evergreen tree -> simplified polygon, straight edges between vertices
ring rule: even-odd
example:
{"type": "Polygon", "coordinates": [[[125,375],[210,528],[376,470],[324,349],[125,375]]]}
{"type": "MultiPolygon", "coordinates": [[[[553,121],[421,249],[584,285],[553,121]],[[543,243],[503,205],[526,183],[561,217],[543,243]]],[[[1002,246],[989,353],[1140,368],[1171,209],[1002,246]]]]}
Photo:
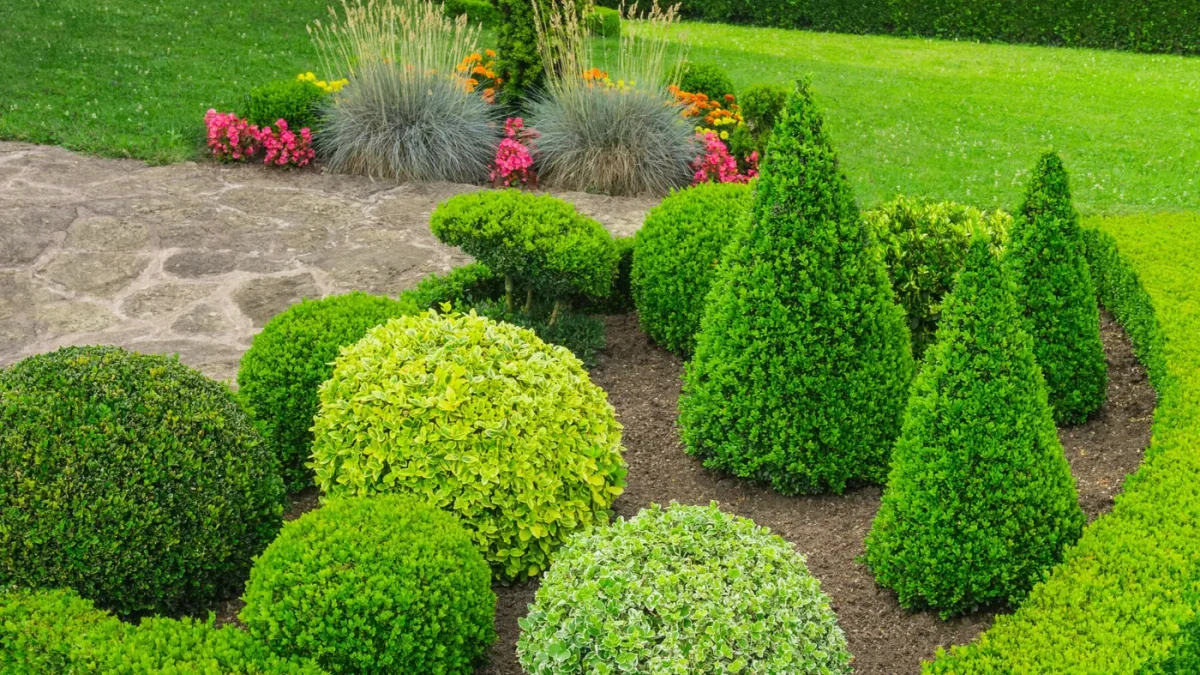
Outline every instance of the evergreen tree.
{"type": "Polygon", "coordinates": [[[1040,160],[1029,183],[1019,217],[1013,227],[1007,262],[1017,285],[1017,299],[1033,341],[1035,354],[1044,375],[1056,422],[1070,424],[1082,422],[1106,400],[1106,362],[1099,330],[1099,314],[1094,284],[1084,255],[1078,215],[1072,205],[1067,174],[1059,157],[1054,153],[1047,153],[1040,160]]]}
{"type": "Polygon", "coordinates": [[[533,8],[533,1],[539,2],[538,11],[545,21],[557,0],[495,0],[500,19],[497,29],[498,56],[499,60],[497,68],[504,82],[500,92],[504,103],[515,106],[544,85],[545,71],[542,57],[538,49],[537,32],[537,17],[533,8]]]}
{"type": "Polygon", "coordinates": [[[749,223],[731,244],[708,299],[695,354],[686,373],[680,420],[688,452],[704,459],[708,467],[767,482],[784,494],[842,491],[849,480],[883,481],[891,447],[898,434],[913,366],[903,311],[895,303],[886,273],[838,163],[806,83],[802,82],[789,98],[769,144],[755,192],[749,223]]]}
{"type": "Polygon", "coordinates": [[[880,584],[895,590],[902,607],[932,607],[947,616],[983,605],[1021,599],[1045,570],[1060,560],[1063,549],[1080,537],[1085,518],[1077,502],[1074,480],[1059,443],[1041,372],[1036,362],[1031,338],[1022,327],[1012,284],[984,235],[976,234],[952,293],[945,300],[936,339],[914,384],[882,504],[867,539],[866,561],[880,584]]]}

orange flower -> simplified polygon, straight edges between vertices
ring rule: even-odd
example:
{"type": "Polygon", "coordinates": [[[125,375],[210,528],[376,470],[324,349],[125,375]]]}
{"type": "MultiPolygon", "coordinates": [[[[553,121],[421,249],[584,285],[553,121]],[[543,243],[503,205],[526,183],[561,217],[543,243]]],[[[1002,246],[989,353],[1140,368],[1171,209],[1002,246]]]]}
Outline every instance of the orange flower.
{"type": "Polygon", "coordinates": [[[494,50],[490,49],[486,49],[484,53],[489,58],[494,58],[496,57],[496,53],[494,50]]]}

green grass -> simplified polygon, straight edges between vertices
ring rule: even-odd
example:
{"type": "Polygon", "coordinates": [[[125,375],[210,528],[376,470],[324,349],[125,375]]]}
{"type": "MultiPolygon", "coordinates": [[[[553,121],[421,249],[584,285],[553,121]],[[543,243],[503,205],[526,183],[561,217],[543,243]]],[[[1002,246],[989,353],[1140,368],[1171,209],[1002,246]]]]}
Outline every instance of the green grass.
{"type": "MultiPolygon", "coordinates": [[[[902,193],[966,202],[985,207],[1015,205],[1029,170],[1042,150],[1059,149],[1073,174],[1077,205],[1086,213],[1200,208],[1200,101],[1200,58],[829,34],[703,24],[685,24],[693,59],[714,61],[726,67],[740,87],[759,82],[783,83],[811,73],[841,156],[864,208],[902,193]]],[[[165,162],[199,157],[204,110],[233,110],[247,89],[272,79],[316,68],[316,57],[304,28],[311,20],[326,17],[328,0],[245,2],[230,0],[29,0],[0,7],[0,138],[59,144],[82,151],[165,162]]]]}

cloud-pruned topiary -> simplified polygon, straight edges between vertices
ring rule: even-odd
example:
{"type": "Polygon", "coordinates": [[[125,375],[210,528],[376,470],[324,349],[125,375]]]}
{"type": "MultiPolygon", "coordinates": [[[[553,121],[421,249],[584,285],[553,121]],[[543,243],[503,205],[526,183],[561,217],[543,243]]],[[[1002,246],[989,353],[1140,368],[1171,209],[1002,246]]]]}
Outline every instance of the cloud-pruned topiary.
{"type": "Polygon", "coordinates": [[[965,265],[944,305],[937,337],[915,382],[902,433],[896,445],[887,487],[867,542],[866,562],[881,585],[895,590],[902,607],[936,609],[943,617],[998,603],[1019,601],[1080,535],[1085,519],[1077,501],[1075,484],[1058,438],[1031,338],[1022,327],[1012,284],[983,233],[973,238],[965,265]]]}
{"type": "Polygon", "coordinates": [[[274,454],[226,388],[171,358],[130,353],[116,347],[72,347],[32,357],[0,372],[0,584],[36,587],[71,587],[100,607],[122,614],[149,611],[173,612],[222,598],[243,581],[253,559],[279,531],[284,491],[274,454]]]}
{"type": "Polygon", "coordinates": [[[913,365],[902,309],[895,304],[887,275],[834,154],[806,83],[801,82],[792,94],[772,137],[757,184],[747,227],[729,246],[708,299],[695,354],[686,372],[684,394],[680,404],[683,438],[690,453],[704,459],[706,466],[766,482],[785,494],[840,491],[852,480],[884,481],[892,443],[898,434],[913,365]]]}
{"type": "Polygon", "coordinates": [[[278,539],[269,546],[252,569],[240,617],[252,635],[282,656],[310,658],[333,674],[469,675],[495,638],[493,626],[496,598],[491,589],[491,571],[471,538],[453,515],[398,494],[330,499],[323,507],[285,525],[278,539]]]}
{"type": "Polygon", "coordinates": [[[950,202],[932,202],[905,197],[863,214],[878,241],[897,301],[905,310],[912,339],[914,357],[919,359],[933,340],[940,312],[941,300],[950,289],[957,273],[961,268],[973,233],[980,228],[991,235],[997,246],[1002,246],[1007,240],[1012,217],[1004,211],[981,211],[972,207],[950,202]]]}
{"type": "Polygon", "coordinates": [[[671,505],[666,510],[654,505],[631,519],[575,537],[560,553],[543,579],[527,617],[520,621],[519,660],[529,675],[565,675],[615,672],[762,675],[781,673],[849,674],[850,655],[828,598],[791,544],[746,519],[725,514],[715,507],[671,505]]]}
{"type": "Polygon", "coordinates": [[[642,328],[656,343],[677,354],[686,355],[693,351],[705,307],[705,300],[716,272],[722,251],[748,215],[753,189],[745,184],[709,182],[673,193],[647,214],[644,225],[636,235],[636,253],[631,276],[635,302],[642,328]]]}
{"type": "Polygon", "coordinates": [[[332,363],[341,348],[357,342],[368,330],[392,318],[419,311],[415,304],[357,291],[318,300],[303,300],[272,318],[254,338],[250,348],[243,356],[238,374],[239,396],[251,415],[260,421],[263,433],[279,456],[281,472],[288,489],[295,491],[312,484],[312,471],[305,466],[311,455],[313,418],[317,412],[317,388],[332,374],[332,363]]]}
{"type": "Polygon", "coordinates": [[[1099,313],[1094,283],[1084,255],[1078,215],[1072,204],[1067,173],[1057,153],[1047,153],[1039,161],[1028,186],[1018,219],[1013,226],[1007,261],[1017,283],[1017,298],[1033,340],[1035,353],[1044,375],[1055,417],[1059,423],[1073,424],[1084,421],[1105,402],[1107,385],[1106,362],[1099,330],[1099,313]]]}
{"type": "Polygon", "coordinates": [[[412,495],[457,514],[499,576],[514,578],[535,576],[547,567],[552,553],[572,532],[609,521],[611,502],[623,491],[625,471],[620,442],[620,427],[602,389],[591,383],[579,360],[564,348],[547,345],[530,331],[470,314],[432,312],[392,320],[374,329],[337,359],[332,377],[320,389],[320,409],[315,424],[314,459],[317,483],[326,493],[365,495],[388,492],[412,495]]]}

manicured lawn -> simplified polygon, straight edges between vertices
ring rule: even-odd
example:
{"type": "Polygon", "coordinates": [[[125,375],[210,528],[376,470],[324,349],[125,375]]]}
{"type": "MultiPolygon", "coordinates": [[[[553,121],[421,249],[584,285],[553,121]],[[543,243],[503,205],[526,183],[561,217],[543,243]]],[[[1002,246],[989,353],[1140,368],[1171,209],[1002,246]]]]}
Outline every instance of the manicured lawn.
{"type": "MultiPolygon", "coordinates": [[[[702,24],[686,24],[693,59],[715,61],[728,68],[739,86],[762,82],[781,83],[811,73],[847,171],[865,207],[902,193],[952,199],[984,206],[1013,206],[1040,151],[1058,148],[1072,172],[1078,207],[1087,213],[1200,208],[1200,106],[1200,59],[1089,51],[826,34],[702,24]]],[[[317,66],[304,25],[327,14],[327,0],[251,3],[228,0],[33,0],[0,9],[0,137],[58,144],[84,151],[164,162],[198,157],[203,112],[210,107],[231,110],[250,86],[317,66]]]]}

